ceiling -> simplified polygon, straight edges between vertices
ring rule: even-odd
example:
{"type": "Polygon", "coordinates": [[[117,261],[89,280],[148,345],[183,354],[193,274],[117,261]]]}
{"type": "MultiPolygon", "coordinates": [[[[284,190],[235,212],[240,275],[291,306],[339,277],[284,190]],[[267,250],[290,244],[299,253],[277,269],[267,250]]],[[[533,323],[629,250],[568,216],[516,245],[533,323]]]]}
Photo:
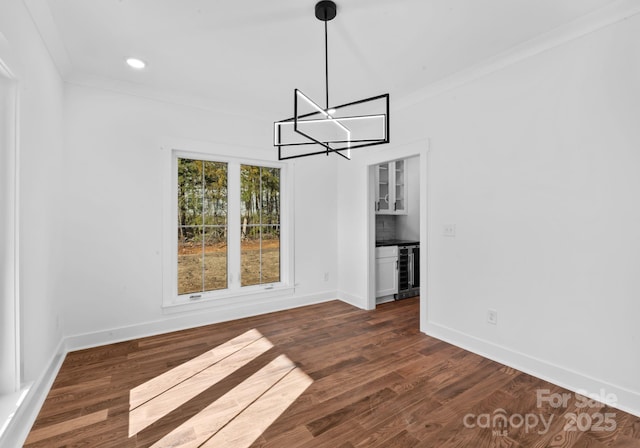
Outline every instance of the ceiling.
{"type": "MultiPolygon", "coordinates": [[[[299,88],[313,98],[324,99],[324,24],[314,17],[315,0],[248,0],[224,2],[213,0],[24,0],[62,75],[68,82],[107,87],[131,93],[163,98],[277,120],[291,115],[294,88],[299,88]],[[123,61],[131,55],[145,60],[149,66],[143,71],[132,70],[123,61]]],[[[393,101],[468,68],[616,2],[612,0],[337,0],[338,16],[328,24],[329,41],[330,103],[337,104],[389,92],[393,101]]]]}

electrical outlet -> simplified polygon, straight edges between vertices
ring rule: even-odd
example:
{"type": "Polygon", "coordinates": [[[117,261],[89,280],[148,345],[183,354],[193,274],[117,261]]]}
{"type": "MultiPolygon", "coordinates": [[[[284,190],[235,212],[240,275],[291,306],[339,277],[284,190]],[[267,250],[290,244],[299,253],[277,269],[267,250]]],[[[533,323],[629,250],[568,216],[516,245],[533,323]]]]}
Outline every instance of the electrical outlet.
{"type": "Polygon", "coordinates": [[[498,314],[496,310],[490,309],[487,312],[487,321],[488,323],[493,325],[497,325],[498,314]]]}
{"type": "Polygon", "coordinates": [[[329,281],[329,272],[325,272],[324,275],[324,281],[327,282],[329,281]]]}
{"type": "Polygon", "coordinates": [[[450,237],[455,237],[456,235],[456,225],[454,224],[445,224],[443,227],[443,236],[450,237]]]}

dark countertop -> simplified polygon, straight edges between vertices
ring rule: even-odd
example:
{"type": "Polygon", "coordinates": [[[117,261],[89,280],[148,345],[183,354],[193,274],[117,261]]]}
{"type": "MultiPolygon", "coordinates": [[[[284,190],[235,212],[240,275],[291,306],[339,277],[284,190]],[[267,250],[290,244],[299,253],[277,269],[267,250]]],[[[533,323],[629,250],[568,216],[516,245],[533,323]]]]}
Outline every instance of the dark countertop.
{"type": "Polygon", "coordinates": [[[419,245],[419,241],[411,240],[390,239],[388,240],[384,240],[376,241],[376,247],[398,246],[413,245],[419,245]]]}

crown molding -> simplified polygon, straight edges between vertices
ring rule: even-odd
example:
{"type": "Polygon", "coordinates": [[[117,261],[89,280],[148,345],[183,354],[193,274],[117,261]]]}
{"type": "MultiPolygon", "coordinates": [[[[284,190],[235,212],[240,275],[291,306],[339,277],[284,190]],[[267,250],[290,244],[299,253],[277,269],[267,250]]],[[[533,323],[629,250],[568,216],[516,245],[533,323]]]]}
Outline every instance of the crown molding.
{"type": "Polygon", "coordinates": [[[64,79],[72,72],[73,67],[67,50],[60,35],[59,30],[55,22],[51,11],[46,0],[22,0],[34,24],[61,77],[64,79]]]}
{"type": "Polygon", "coordinates": [[[396,107],[400,109],[410,107],[442,93],[452,90],[514,64],[554,48],[558,47],[609,26],[630,18],[640,13],[640,2],[636,0],[618,0],[610,5],[593,12],[571,22],[523,43],[473,66],[455,73],[436,82],[419,89],[412,94],[400,98],[395,102],[396,107]]]}
{"type": "Polygon", "coordinates": [[[166,104],[195,109],[227,116],[234,116],[245,119],[267,122],[271,125],[273,121],[268,112],[257,108],[248,108],[247,104],[242,104],[238,102],[233,103],[217,98],[213,98],[167,89],[162,89],[144,84],[111,78],[83,72],[71,74],[65,78],[66,85],[102,91],[166,104]]]}
{"type": "MultiPolygon", "coordinates": [[[[546,33],[525,42],[475,65],[452,74],[440,80],[422,87],[405,96],[394,96],[393,109],[402,109],[415,105],[442,93],[452,90],[526,59],[560,46],[636,15],[640,12],[640,2],[636,0],[617,0],[611,4],[546,33]]],[[[176,92],[162,92],[150,87],[111,79],[105,79],[93,74],[74,72],[72,63],[54,19],[47,0],[22,0],[26,7],[38,31],[62,78],[68,83],[86,87],[92,87],[187,106],[216,111],[233,111],[234,105],[221,106],[219,101],[176,92]]],[[[266,120],[267,112],[254,110],[252,118],[266,120]]],[[[232,112],[233,115],[246,113],[244,109],[232,112]]]]}
{"type": "Polygon", "coordinates": [[[2,32],[0,32],[0,77],[4,77],[10,80],[15,80],[19,78],[20,71],[18,61],[8,41],[2,32]]]}

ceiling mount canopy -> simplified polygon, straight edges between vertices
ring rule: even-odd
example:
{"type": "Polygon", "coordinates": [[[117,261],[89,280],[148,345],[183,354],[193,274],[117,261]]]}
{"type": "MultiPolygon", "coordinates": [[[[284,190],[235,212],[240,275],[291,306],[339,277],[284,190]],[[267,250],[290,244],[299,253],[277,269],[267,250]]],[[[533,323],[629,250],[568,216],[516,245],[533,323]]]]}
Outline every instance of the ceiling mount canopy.
{"type": "Polygon", "coordinates": [[[316,18],[322,21],[329,21],[335,18],[337,13],[337,7],[335,2],[328,0],[324,0],[317,3],[315,7],[315,14],[316,18]]]}
{"type": "Polygon", "coordinates": [[[352,149],[389,143],[389,93],[334,106],[329,105],[329,83],[328,79],[329,69],[327,22],[333,20],[337,14],[337,5],[331,0],[322,0],[315,5],[315,15],[317,19],[324,22],[325,50],[325,107],[321,107],[298,89],[294,89],[294,116],[274,123],[274,144],[278,149],[278,160],[284,160],[314,155],[335,153],[350,160],[352,149]]]}

